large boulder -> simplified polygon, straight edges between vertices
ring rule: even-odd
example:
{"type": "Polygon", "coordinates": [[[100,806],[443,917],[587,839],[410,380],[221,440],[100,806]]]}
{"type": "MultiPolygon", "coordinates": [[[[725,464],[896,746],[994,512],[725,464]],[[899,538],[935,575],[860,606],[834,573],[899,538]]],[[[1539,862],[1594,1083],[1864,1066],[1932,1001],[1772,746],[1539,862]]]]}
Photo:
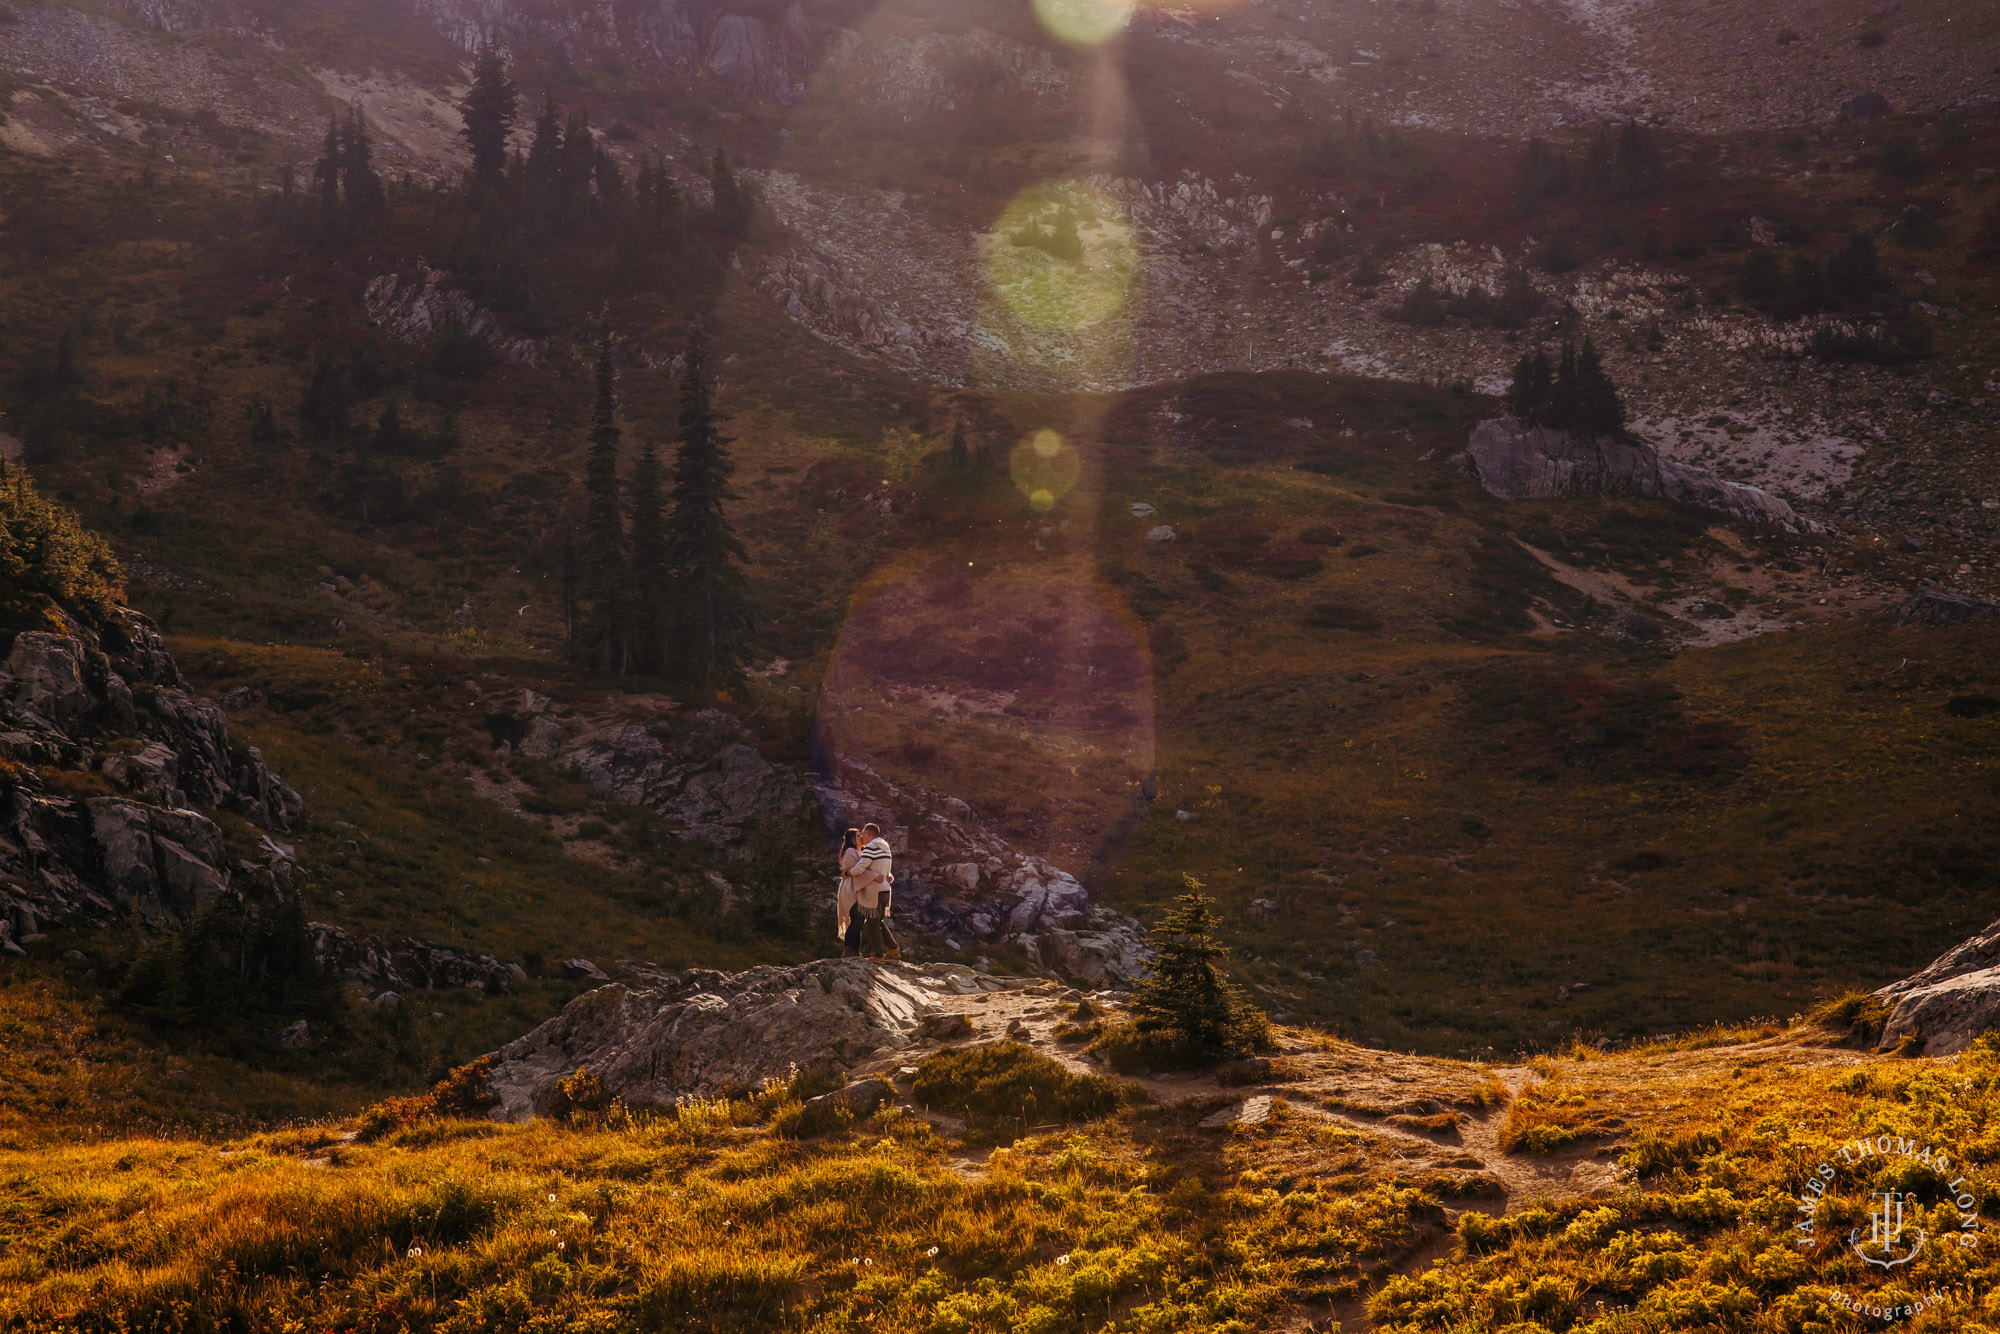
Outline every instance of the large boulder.
{"type": "Polygon", "coordinates": [[[174,928],[227,892],[229,880],[220,830],[206,817],[192,810],[168,810],[121,798],[93,798],[85,802],[101,858],[103,883],[116,901],[127,904],[152,926],[174,928]]]}
{"type": "Polygon", "coordinates": [[[1913,1039],[1922,1055],[1945,1056],[1964,1050],[1977,1036],[2000,1027],[2000,922],[1995,922],[1982,932],[1950,950],[1920,972],[1878,990],[1876,996],[1892,1006],[1880,1043],[1884,1049],[1896,1048],[1913,1039]]]}
{"type": "Polygon", "coordinates": [[[1723,480],[1711,471],[1670,460],[1643,442],[1529,426],[1509,416],[1483,421],[1472,431],[1463,459],[1468,470],[1492,496],[1510,500],[1626,494],[1660,498],[1697,506],[1750,522],[1776,526],[1790,532],[1819,532],[1822,527],[1799,516],[1785,501],[1758,488],[1723,480]]]}
{"type": "Polygon", "coordinates": [[[731,975],[708,970],[652,974],[653,985],[641,990],[614,984],[588,991],[539,1028],[499,1050],[489,1084],[501,1100],[493,1115],[515,1121],[548,1112],[559,1079],[587,1067],[611,1093],[632,1105],[668,1106],[680,1099],[745,1089],[807,1069],[848,1069],[881,1052],[900,1050],[915,1042],[926,1019],[942,1013],[945,998],[1007,988],[1009,984],[962,967],[838,959],[791,967],[765,966],[731,975]]]}
{"type": "Polygon", "coordinates": [[[1895,609],[1894,620],[1897,625],[1959,625],[1982,623],[2000,618],[2000,605],[1979,599],[1934,588],[1921,589],[1902,600],[1895,609]]]}

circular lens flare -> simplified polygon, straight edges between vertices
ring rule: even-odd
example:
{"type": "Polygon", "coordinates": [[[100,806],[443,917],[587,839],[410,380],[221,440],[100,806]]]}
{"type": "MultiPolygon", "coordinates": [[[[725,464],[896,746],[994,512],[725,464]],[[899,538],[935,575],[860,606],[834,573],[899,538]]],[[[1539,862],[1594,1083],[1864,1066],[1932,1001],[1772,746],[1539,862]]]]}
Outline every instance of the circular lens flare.
{"type": "Polygon", "coordinates": [[[1025,323],[1049,330],[1081,331],[1101,323],[1122,308],[1138,263],[1138,250],[1121,206],[1104,194],[1076,181],[1055,181],[1029,187],[1009,202],[985,240],[988,280],[998,297],[1025,323]]]}
{"type": "Polygon", "coordinates": [[[1134,0],[1034,0],[1034,9],[1043,26],[1057,39],[1073,46],[1097,46],[1117,35],[1129,25],[1134,11],[1134,0]]]}
{"type": "Polygon", "coordinates": [[[1017,444],[1010,457],[1010,476],[1036,513],[1046,513],[1075,486],[1080,472],[1080,460],[1077,452],[1055,430],[1041,429],[1017,444]]]}

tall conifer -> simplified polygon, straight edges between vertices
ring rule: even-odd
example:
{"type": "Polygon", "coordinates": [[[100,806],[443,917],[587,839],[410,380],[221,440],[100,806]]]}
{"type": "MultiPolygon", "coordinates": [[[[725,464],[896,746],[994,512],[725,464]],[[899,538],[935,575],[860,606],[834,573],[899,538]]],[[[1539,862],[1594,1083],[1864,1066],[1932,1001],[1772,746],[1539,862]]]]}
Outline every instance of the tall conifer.
{"type": "Polygon", "coordinates": [[[682,380],[678,446],[667,529],[676,666],[687,681],[707,694],[737,678],[754,622],[741,569],[748,556],[724,515],[724,503],[733,497],[727,484],[733,471],[719,417],[713,409],[707,370],[710,348],[706,334],[697,327],[687,350],[682,380]]]}
{"type": "Polygon", "coordinates": [[[472,83],[459,107],[464,123],[461,133],[471,151],[474,180],[481,185],[499,181],[507,166],[507,139],[516,114],[518,95],[500,53],[489,43],[482,45],[475,59],[472,83]]]}
{"type": "Polygon", "coordinates": [[[600,348],[596,366],[596,393],[586,475],[586,509],[582,559],[583,631],[578,637],[579,659],[600,671],[622,670],[627,664],[625,637],[628,569],[618,470],[618,449],[622,435],[616,423],[616,377],[608,335],[600,348]]]}
{"type": "Polygon", "coordinates": [[[356,222],[366,221],[384,212],[387,207],[386,192],[372,165],[372,148],[363,111],[357,104],[351,108],[342,134],[340,170],[349,217],[356,222]]]}
{"type": "Polygon", "coordinates": [[[633,474],[630,505],[630,542],[632,575],[635,598],[634,633],[634,661],[641,671],[659,672],[666,666],[671,633],[669,602],[670,562],[666,532],[663,475],[656,445],[649,441],[644,447],[633,474]]]}

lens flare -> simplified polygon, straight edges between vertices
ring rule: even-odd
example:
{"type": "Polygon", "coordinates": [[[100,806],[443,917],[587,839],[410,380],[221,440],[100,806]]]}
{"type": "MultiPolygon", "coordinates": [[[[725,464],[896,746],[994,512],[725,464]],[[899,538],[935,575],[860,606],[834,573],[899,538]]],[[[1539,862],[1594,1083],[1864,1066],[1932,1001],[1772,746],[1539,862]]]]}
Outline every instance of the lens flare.
{"type": "Polygon", "coordinates": [[[1010,455],[1010,474],[1014,483],[1027,499],[1031,508],[1038,513],[1046,513],[1074,487],[1080,472],[1080,459],[1076,451],[1054,430],[1041,429],[1018,443],[1010,455]]]}
{"type": "Polygon", "coordinates": [[[1073,46],[1097,46],[1117,35],[1129,25],[1134,11],[1134,0],[1034,0],[1034,10],[1045,28],[1060,41],[1073,46]]]}
{"type": "Polygon", "coordinates": [[[1101,323],[1122,307],[1138,264],[1138,249],[1121,207],[1106,195],[1076,181],[1043,182],[1022,192],[1004,209],[985,241],[988,279],[999,299],[1026,324],[1049,330],[1079,331],[1101,323]]]}

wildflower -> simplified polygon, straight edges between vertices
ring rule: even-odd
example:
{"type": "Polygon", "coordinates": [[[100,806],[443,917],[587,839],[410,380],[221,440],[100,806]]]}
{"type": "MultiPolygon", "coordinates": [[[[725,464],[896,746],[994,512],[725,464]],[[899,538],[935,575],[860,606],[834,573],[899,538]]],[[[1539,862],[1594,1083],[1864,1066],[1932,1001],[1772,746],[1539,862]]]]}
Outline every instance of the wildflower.
{"type": "Polygon", "coordinates": [[[557,1250],[562,1251],[566,1250],[566,1242],[559,1240],[557,1244],[557,1250]]]}
{"type": "Polygon", "coordinates": [[[421,1256],[423,1252],[421,1247],[413,1244],[409,1249],[407,1254],[409,1258],[417,1258],[421,1256]]]}
{"type": "Polygon", "coordinates": [[[872,1258],[863,1258],[861,1262],[864,1266],[872,1266],[873,1262],[872,1258]]]}
{"type": "Polygon", "coordinates": [[[1054,1262],[1060,1266],[1065,1266],[1069,1264],[1071,1260],[1071,1255],[1067,1253],[1057,1256],[1054,1262]]]}
{"type": "Polygon", "coordinates": [[[557,1234],[555,1228],[549,1228],[548,1231],[548,1235],[554,1238],[557,1234]]]}
{"type": "Polygon", "coordinates": [[[926,1251],[926,1255],[930,1257],[934,1257],[939,1254],[940,1250],[939,1246],[933,1245],[926,1251]]]}
{"type": "Polygon", "coordinates": [[[552,1204],[557,1203],[557,1197],[556,1193],[552,1192],[548,1195],[548,1202],[552,1204]]]}

